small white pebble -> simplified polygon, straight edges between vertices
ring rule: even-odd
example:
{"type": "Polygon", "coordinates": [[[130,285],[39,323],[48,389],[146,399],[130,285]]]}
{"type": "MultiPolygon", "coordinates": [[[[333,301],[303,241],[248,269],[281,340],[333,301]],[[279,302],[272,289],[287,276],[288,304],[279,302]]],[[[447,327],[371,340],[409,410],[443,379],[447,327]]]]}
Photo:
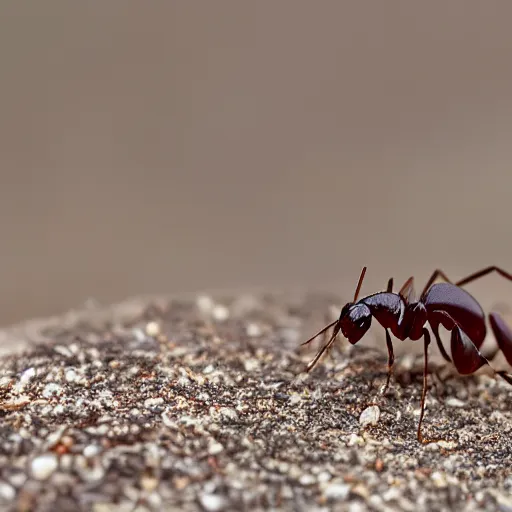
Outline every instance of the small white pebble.
{"type": "Polygon", "coordinates": [[[215,306],[214,302],[212,298],[206,295],[202,295],[196,298],[196,304],[201,313],[211,315],[212,311],[215,306]]]}
{"type": "Polygon", "coordinates": [[[58,404],[55,408],[54,406],[53,413],[55,415],[60,415],[64,413],[65,411],[64,407],[62,404],[58,404]]]}
{"type": "Polygon", "coordinates": [[[103,425],[99,425],[96,429],[96,433],[101,436],[105,436],[109,431],[109,425],[107,424],[101,424],[103,425]]]}
{"type": "Polygon", "coordinates": [[[5,376],[4,377],[0,377],[0,389],[5,388],[9,388],[7,387],[11,386],[13,378],[5,376]]]}
{"type": "Polygon", "coordinates": [[[65,357],[67,357],[69,358],[73,356],[73,354],[71,350],[67,347],[62,345],[58,345],[53,348],[54,351],[59,354],[65,357]]]}
{"type": "Polygon", "coordinates": [[[183,387],[186,387],[190,385],[191,384],[191,380],[185,375],[181,375],[177,380],[177,384],[183,387]]]}
{"type": "Polygon", "coordinates": [[[368,504],[369,504],[377,510],[381,510],[383,508],[382,505],[383,498],[379,495],[371,495],[368,499],[368,504]]]}
{"type": "Polygon", "coordinates": [[[305,486],[312,485],[316,482],[316,480],[314,476],[309,474],[304,474],[299,478],[299,482],[300,484],[305,486]]]}
{"type": "Polygon", "coordinates": [[[278,467],[278,470],[283,474],[288,472],[290,467],[290,464],[287,462],[280,462],[277,467],[278,467]]]}
{"type": "Polygon", "coordinates": [[[9,481],[15,488],[18,488],[24,485],[28,478],[27,474],[24,472],[18,472],[20,473],[15,473],[10,476],[9,481]]]}
{"type": "Polygon", "coordinates": [[[158,487],[159,481],[157,478],[145,475],[140,478],[141,479],[140,483],[143,490],[149,493],[152,492],[158,487]]]}
{"type": "Polygon", "coordinates": [[[78,376],[74,369],[68,369],[65,374],[65,378],[67,382],[71,383],[76,381],[78,376]]]}
{"type": "Polygon", "coordinates": [[[302,473],[301,469],[298,465],[294,464],[292,465],[291,465],[288,472],[288,476],[293,479],[298,479],[301,477],[302,473]]]}
{"type": "Polygon", "coordinates": [[[262,332],[261,326],[255,323],[249,323],[246,327],[246,332],[249,337],[257,337],[261,336],[262,332]]]}
{"type": "Polygon", "coordinates": [[[490,414],[489,418],[490,420],[498,422],[503,422],[506,418],[503,413],[502,413],[498,411],[494,411],[490,414]]]}
{"type": "Polygon", "coordinates": [[[90,444],[92,445],[87,445],[83,450],[83,456],[87,458],[91,458],[97,456],[101,451],[101,450],[100,446],[90,444]]]}
{"type": "Polygon", "coordinates": [[[431,479],[436,487],[441,488],[443,488],[447,486],[447,481],[446,477],[444,473],[438,471],[434,471],[431,476],[431,479]]]}
{"type": "Polygon", "coordinates": [[[162,499],[159,493],[155,491],[150,493],[149,493],[146,499],[147,502],[150,507],[151,510],[162,510],[162,499]]]}
{"type": "Polygon", "coordinates": [[[442,448],[446,450],[452,450],[456,448],[457,447],[457,443],[453,441],[448,441],[440,440],[435,443],[431,443],[436,445],[440,448],[442,448]]]}
{"type": "Polygon", "coordinates": [[[485,499],[485,495],[482,491],[478,491],[475,495],[475,501],[480,504],[483,503],[484,499],[485,499]]]}
{"type": "Polygon", "coordinates": [[[222,322],[228,319],[229,317],[229,309],[222,305],[216,305],[213,310],[212,313],[213,318],[217,321],[222,322]]]}
{"type": "Polygon", "coordinates": [[[350,490],[350,485],[342,483],[337,482],[333,482],[326,486],[323,494],[326,499],[337,500],[347,500],[350,490]]]}
{"type": "Polygon", "coordinates": [[[151,337],[155,337],[159,335],[161,331],[161,328],[159,323],[154,321],[147,323],[145,329],[147,335],[151,337]]]}
{"type": "Polygon", "coordinates": [[[226,500],[221,496],[213,494],[207,493],[202,493],[199,497],[202,507],[206,510],[211,512],[215,512],[226,509],[226,500]]]}
{"type": "Polygon", "coordinates": [[[260,368],[260,363],[257,359],[253,358],[248,358],[243,361],[245,371],[249,372],[254,371],[260,368]]]}
{"type": "Polygon", "coordinates": [[[55,454],[46,454],[37,457],[31,461],[31,472],[33,477],[37,480],[46,480],[55,472],[58,467],[58,460],[55,454]]]}
{"type": "Polygon", "coordinates": [[[145,341],[146,339],[146,335],[144,331],[142,329],[138,328],[134,328],[132,331],[133,336],[135,337],[137,341],[141,343],[145,341]]]}
{"type": "Polygon", "coordinates": [[[382,494],[382,496],[385,502],[394,501],[400,499],[402,495],[400,491],[397,487],[391,487],[382,494]]]}
{"type": "Polygon", "coordinates": [[[347,511],[350,512],[365,512],[369,509],[367,509],[367,505],[362,503],[362,502],[357,501],[353,501],[349,503],[347,511]]]}
{"type": "Polygon", "coordinates": [[[353,446],[357,445],[359,446],[363,446],[365,443],[365,439],[353,433],[350,436],[347,444],[352,447],[353,446]]]}
{"type": "Polygon", "coordinates": [[[221,407],[219,411],[220,415],[230,419],[234,420],[238,419],[238,415],[235,409],[227,407],[221,407]]]}
{"type": "Polygon", "coordinates": [[[1,498],[6,501],[10,501],[14,499],[16,495],[16,491],[15,490],[12,486],[5,482],[0,482],[0,498],[1,498]]]}
{"type": "Polygon", "coordinates": [[[360,416],[359,420],[360,426],[365,427],[371,425],[375,426],[378,422],[380,417],[380,410],[378,406],[370,406],[363,411],[360,416]]]}
{"type": "Polygon", "coordinates": [[[293,393],[290,397],[289,401],[290,405],[295,405],[301,402],[302,400],[301,396],[297,393],[293,393]]]}
{"type": "Polygon", "coordinates": [[[331,473],[327,471],[323,471],[318,474],[317,479],[319,483],[324,483],[329,481],[332,477],[331,473]]]}
{"type": "Polygon", "coordinates": [[[63,390],[62,386],[59,385],[55,383],[48,383],[43,390],[43,393],[42,393],[45,398],[50,398],[54,396],[58,396],[62,394],[63,390]]]}
{"type": "Polygon", "coordinates": [[[168,427],[175,427],[176,423],[170,418],[168,411],[164,411],[162,414],[162,420],[164,425],[168,427]]]}
{"type": "Polygon", "coordinates": [[[220,443],[216,441],[212,441],[209,445],[208,449],[208,453],[211,455],[215,455],[220,453],[224,450],[224,446],[220,443]]]}
{"type": "Polygon", "coordinates": [[[20,382],[19,383],[21,387],[23,387],[27,385],[30,381],[36,374],[35,368],[31,367],[32,368],[29,368],[23,372],[20,378],[20,382]]]}
{"type": "Polygon", "coordinates": [[[149,398],[145,400],[144,404],[145,408],[149,408],[151,407],[160,405],[164,403],[164,399],[160,397],[158,398],[149,398]]]}
{"type": "Polygon", "coordinates": [[[466,405],[463,401],[459,399],[454,397],[451,397],[447,399],[445,403],[449,406],[452,407],[463,407],[466,405]]]}
{"type": "Polygon", "coordinates": [[[78,473],[81,479],[86,482],[97,482],[103,479],[106,473],[104,468],[100,462],[98,461],[92,464],[85,457],[81,455],[77,455],[75,459],[75,469],[78,473]]]}
{"type": "Polygon", "coordinates": [[[294,496],[294,492],[292,488],[288,485],[283,485],[280,489],[280,493],[283,499],[291,500],[294,496]]]}

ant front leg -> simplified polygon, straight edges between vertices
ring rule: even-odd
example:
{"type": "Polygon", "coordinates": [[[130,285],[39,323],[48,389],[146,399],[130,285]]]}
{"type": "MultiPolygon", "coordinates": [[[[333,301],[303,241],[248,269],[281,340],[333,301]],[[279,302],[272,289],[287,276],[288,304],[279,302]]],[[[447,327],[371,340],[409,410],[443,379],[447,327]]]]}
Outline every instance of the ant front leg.
{"type": "Polygon", "coordinates": [[[390,381],[392,374],[394,362],[394,353],[393,346],[390,334],[388,329],[385,330],[386,336],[386,342],[388,353],[387,376],[386,383],[381,392],[381,394],[385,394],[389,386],[390,381]]]}

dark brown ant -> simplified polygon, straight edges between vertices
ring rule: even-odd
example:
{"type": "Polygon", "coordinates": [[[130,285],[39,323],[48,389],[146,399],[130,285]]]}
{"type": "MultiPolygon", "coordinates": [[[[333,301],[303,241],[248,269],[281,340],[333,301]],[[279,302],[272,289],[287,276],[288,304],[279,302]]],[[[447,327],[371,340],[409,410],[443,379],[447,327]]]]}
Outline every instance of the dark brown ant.
{"type": "Polygon", "coordinates": [[[340,331],[343,335],[353,345],[360,341],[370,327],[373,317],[385,328],[388,356],[388,370],[386,383],[382,393],[388,388],[394,362],[394,353],[390,332],[401,341],[408,339],[415,341],[423,337],[424,351],[423,387],[421,401],[421,409],[417,432],[418,441],[425,444],[435,441],[424,439],[421,430],[425,408],[425,401],[427,390],[428,350],[431,340],[430,334],[425,325],[430,325],[442,356],[447,361],[453,363],[459,374],[468,376],[487,364],[499,376],[512,385],[512,375],[504,371],[495,371],[488,362],[501,349],[508,363],[512,365],[512,331],[496,312],[489,315],[490,324],[499,348],[487,359],[479,350],[483,343],[487,334],[484,311],[476,299],[461,287],[492,272],[496,272],[512,282],[512,275],[493,265],[477,272],[452,284],[443,270],[436,270],[429,279],[419,299],[415,301],[412,277],[407,280],[398,293],[393,292],[393,278],[389,280],[386,291],[376,293],[358,300],[359,295],[367,267],[362,269],[353,299],[342,308],[338,319],[328,325],[301,345],[306,345],[334,326],[331,337],[308,365],[306,371],[313,369],[323,355],[333,344],[340,331]],[[440,324],[451,333],[451,358],[444,348],[439,333],[440,324]],[[446,282],[434,283],[438,278],[442,278],[446,282]]]}

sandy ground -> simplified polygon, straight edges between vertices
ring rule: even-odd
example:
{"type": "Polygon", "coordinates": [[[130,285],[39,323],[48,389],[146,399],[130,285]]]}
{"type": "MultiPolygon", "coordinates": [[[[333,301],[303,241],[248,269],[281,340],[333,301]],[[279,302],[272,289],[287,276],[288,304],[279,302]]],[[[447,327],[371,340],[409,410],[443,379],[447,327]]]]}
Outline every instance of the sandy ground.
{"type": "Polygon", "coordinates": [[[512,429],[511,390],[506,384],[486,376],[442,379],[431,375],[424,434],[443,440],[426,446],[415,440],[422,380],[410,358],[399,358],[393,383],[385,396],[378,392],[386,376],[385,353],[341,343],[310,375],[302,372],[318,346],[298,350],[298,345],[333,314],[338,298],[314,295],[300,298],[242,296],[225,300],[202,297],[193,300],[141,299],[108,308],[69,313],[63,317],[31,322],[0,333],[0,510],[66,511],[227,510],[388,511],[489,510],[512,511],[512,429]]]}

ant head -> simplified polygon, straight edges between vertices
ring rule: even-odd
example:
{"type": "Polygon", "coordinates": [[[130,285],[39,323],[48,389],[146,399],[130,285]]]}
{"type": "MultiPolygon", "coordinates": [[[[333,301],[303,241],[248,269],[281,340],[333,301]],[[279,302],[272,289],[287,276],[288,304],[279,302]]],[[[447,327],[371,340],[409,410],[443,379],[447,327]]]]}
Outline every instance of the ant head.
{"type": "Polygon", "coordinates": [[[349,303],[344,306],[340,315],[340,322],[341,330],[343,334],[351,344],[356,344],[365,334],[371,326],[372,316],[370,309],[363,303],[349,303]]]}

